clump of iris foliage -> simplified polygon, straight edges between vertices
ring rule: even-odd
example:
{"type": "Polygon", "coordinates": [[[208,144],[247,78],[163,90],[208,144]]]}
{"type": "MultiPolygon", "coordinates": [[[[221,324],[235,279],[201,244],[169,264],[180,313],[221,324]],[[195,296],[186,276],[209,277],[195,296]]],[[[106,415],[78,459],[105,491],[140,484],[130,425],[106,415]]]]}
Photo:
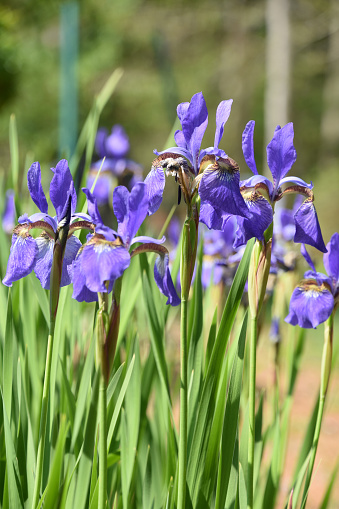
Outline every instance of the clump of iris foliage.
{"type": "MultiPolygon", "coordinates": [[[[19,186],[17,137],[11,124],[12,182],[15,192],[7,192],[1,235],[0,337],[1,385],[0,439],[1,443],[0,498],[2,508],[204,508],[275,508],[285,463],[294,392],[304,345],[304,330],[324,325],[323,359],[319,361],[319,393],[294,472],[289,473],[290,486],[285,495],[286,508],[306,507],[313,471],[332,364],[333,318],[339,295],[339,236],[336,232],[325,247],[315,209],[312,184],[288,175],[296,160],[293,125],[278,126],[266,150],[272,180],[261,175],[256,166],[253,146],[254,120],[246,125],[241,139],[245,161],[254,176],[241,181],[239,165],[221,148],[224,126],[231,113],[232,100],[221,101],[217,109],[214,147],[204,147],[203,138],[208,122],[208,112],[202,92],[176,108],[181,127],[174,135],[175,145],[158,152],[144,181],[138,164],[127,159],[129,140],[122,126],[114,126],[110,135],[100,129],[95,140],[99,161],[93,157],[97,117],[109,96],[107,86],[98,98],[82,132],[72,161],[61,159],[51,171],[34,162],[24,174],[33,206],[19,186]],[[269,333],[276,360],[267,397],[256,390],[256,353],[258,341],[269,333]],[[173,176],[178,186],[178,198],[160,231],[149,233],[150,217],[160,209],[167,176],[173,176]],[[305,244],[324,252],[325,275],[316,270],[305,244]],[[292,211],[276,204],[290,193],[299,195],[292,211]],[[74,183],[81,180],[79,161],[84,151],[86,160],[82,181],[88,185],[77,191],[74,183]],[[301,253],[311,268],[299,282],[297,266],[302,264],[301,253]],[[287,373],[287,389],[279,387],[281,370],[287,373]],[[182,222],[173,214],[178,205],[186,216],[182,222]],[[268,405],[269,422],[264,426],[263,415],[268,405]],[[49,194],[41,183],[50,180],[49,194]],[[98,206],[106,204],[105,217],[98,206]],[[107,203],[113,206],[107,218],[107,203]]],[[[336,471],[334,472],[321,507],[327,507],[336,471]]]]}

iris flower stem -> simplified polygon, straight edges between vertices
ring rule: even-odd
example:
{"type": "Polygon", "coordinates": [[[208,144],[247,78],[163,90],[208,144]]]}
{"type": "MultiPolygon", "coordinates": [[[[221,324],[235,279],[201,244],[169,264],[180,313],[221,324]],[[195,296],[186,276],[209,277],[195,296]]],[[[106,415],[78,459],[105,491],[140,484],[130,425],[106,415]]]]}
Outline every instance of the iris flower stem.
{"type": "Polygon", "coordinates": [[[99,403],[99,498],[98,509],[106,509],[107,484],[107,409],[107,388],[105,378],[102,372],[101,374],[100,382],[99,403]]]}
{"type": "Polygon", "coordinates": [[[41,409],[38,449],[36,471],[32,504],[32,509],[36,508],[39,502],[42,477],[44,452],[46,433],[46,429],[50,381],[52,358],[53,345],[55,325],[55,317],[51,317],[47,348],[45,373],[41,409]]]}
{"type": "Polygon", "coordinates": [[[187,462],[187,416],[188,412],[187,389],[187,365],[188,361],[187,348],[187,313],[188,303],[186,298],[182,295],[181,304],[181,335],[180,339],[181,343],[180,348],[181,373],[180,396],[180,416],[179,439],[179,470],[178,493],[178,509],[185,509],[186,482],[187,462]]]}
{"type": "Polygon", "coordinates": [[[180,414],[179,437],[178,481],[178,509],[185,509],[186,489],[187,460],[188,408],[188,378],[187,374],[188,370],[188,300],[194,264],[195,264],[197,241],[196,224],[192,216],[192,211],[188,209],[183,231],[180,277],[181,281],[181,314],[180,337],[180,373],[181,377],[180,392],[180,414]]]}
{"type": "Polygon", "coordinates": [[[254,495],[254,459],[255,437],[255,399],[256,377],[256,350],[258,329],[257,324],[257,316],[252,316],[251,319],[250,352],[250,368],[249,391],[249,432],[248,455],[248,496],[247,509],[253,509],[254,495]]]}
{"type": "Polygon", "coordinates": [[[309,488],[313,471],[322,423],[325,401],[330,377],[332,357],[333,333],[333,312],[325,323],[324,340],[321,369],[320,397],[316,423],[312,446],[309,464],[305,483],[302,502],[301,509],[305,508],[307,500],[309,488]]]}
{"type": "Polygon", "coordinates": [[[99,292],[98,294],[99,310],[97,316],[97,360],[100,366],[100,379],[99,402],[99,486],[98,509],[105,509],[107,496],[107,386],[109,375],[107,369],[109,370],[106,347],[107,345],[107,334],[109,329],[108,312],[108,294],[99,292]]]}

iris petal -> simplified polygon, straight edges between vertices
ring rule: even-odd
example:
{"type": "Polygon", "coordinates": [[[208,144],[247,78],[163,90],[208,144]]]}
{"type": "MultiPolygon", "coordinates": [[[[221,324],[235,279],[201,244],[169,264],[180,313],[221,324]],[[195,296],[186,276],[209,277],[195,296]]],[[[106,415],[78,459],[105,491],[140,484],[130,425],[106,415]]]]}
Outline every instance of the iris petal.
{"type": "Polygon", "coordinates": [[[202,200],[207,203],[220,210],[225,214],[239,215],[246,217],[248,213],[248,211],[239,188],[239,170],[236,171],[228,170],[219,167],[219,169],[211,169],[207,168],[203,173],[199,188],[199,194],[202,200]]]}
{"type": "Polygon", "coordinates": [[[106,151],[105,144],[108,134],[108,132],[106,128],[99,128],[96,135],[95,143],[95,147],[96,151],[100,158],[102,158],[106,156],[106,151]]]}
{"type": "Polygon", "coordinates": [[[334,301],[333,297],[330,291],[324,288],[317,287],[315,283],[306,290],[302,287],[297,287],[293,292],[290,303],[289,314],[284,320],[292,325],[298,325],[303,328],[316,328],[321,323],[327,320],[333,311],[334,301]]]}
{"type": "Polygon", "coordinates": [[[50,289],[50,277],[52,266],[53,259],[54,241],[46,236],[41,236],[36,238],[36,242],[38,247],[38,253],[36,259],[36,263],[34,269],[35,273],[41,284],[44,289],[50,289]]]}
{"type": "Polygon", "coordinates": [[[62,272],[61,281],[60,285],[61,287],[69,285],[71,282],[71,270],[72,264],[75,259],[78,252],[82,245],[79,239],[74,235],[73,235],[68,238],[65,249],[62,272]]]}
{"type": "Polygon", "coordinates": [[[203,137],[208,123],[208,110],[202,93],[201,92],[194,95],[191,100],[189,106],[181,120],[182,130],[188,147],[193,159],[194,168],[197,172],[197,166],[198,156],[203,137]]]}
{"type": "Polygon", "coordinates": [[[326,247],[327,247],[327,253],[324,254],[323,260],[325,268],[329,276],[335,280],[337,285],[339,282],[339,233],[334,233],[326,247]]]}
{"type": "Polygon", "coordinates": [[[13,190],[6,190],[5,206],[2,217],[2,225],[3,229],[6,233],[11,234],[15,225],[16,210],[15,207],[15,194],[13,190]]]}
{"type": "Polygon", "coordinates": [[[79,257],[81,263],[80,267],[84,274],[86,279],[86,286],[93,292],[108,292],[105,283],[107,281],[112,282],[122,275],[130,263],[130,256],[127,250],[123,247],[117,247],[106,241],[97,241],[97,242],[85,245],[79,257]]]}
{"type": "Polygon", "coordinates": [[[305,200],[294,215],[294,219],[296,227],[296,230],[294,238],[294,242],[304,243],[312,246],[325,253],[327,251],[323,239],[317,215],[313,202],[309,200],[305,200]]]}
{"type": "Polygon", "coordinates": [[[144,181],[147,187],[147,193],[149,202],[148,211],[148,215],[151,215],[157,211],[161,204],[165,185],[165,176],[164,172],[162,168],[152,168],[144,181]]]}
{"type": "Polygon", "coordinates": [[[126,246],[129,247],[132,240],[146,216],[148,211],[149,203],[146,184],[142,182],[135,184],[130,193],[124,186],[119,186],[114,190],[113,197],[113,208],[118,221],[118,233],[123,239],[126,246]]]}
{"type": "Polygon", "coordinates": [[[6,274],[2,282],[7,286],[12,286],[12,283],[30,274],[33,269],[36,262],[36,257],[38,252],[38,248],[35,239],[29,235],[25,237],[13,233],[11,247],[7,267],[6,274]]]}
{"type": "Polygon", "coordinates": [[[254,193],[254,197],[252,193],[250,200],[245,198],[245,202],[248,208],[249,213],[247,218],[239,217],[237,219],[238,226],[236,232],[234,247],[236,248],[247,243],[248,240],[254,237],[259,240],[263,240],[265,231],[272,222],[273,220],[273,211],[271,206],[267,200],[260,195],[254,193]]]}
{"type": "Polygon", "coordinates": [[[39,162],[34,162],[29,169],[27,175],[27,183],[30,194],[33,201],[37,206],[41,212],[46,213],[48,212],[48,206],[47,202],[41,183],[41,171],[39,162]]]}
{"type": "Polygon", "coordinates": [[[255,121],[249,121],[246,126],[243,132],[242,137],[242,148],[245,160],[247,165],[255,175],[258,175],[258,171],[256,165],[254,155],[254,147],[253,136],[255,124],[255,121]]]}
{"type": "Polygon", "coordinates": [[[64,160],[59,161],[54,171],[54,175],[51,182],[50,187],[50,197],[57,214],[58,223],[64,217],[65,213],[65,207],[67,207],[68,193],[70,193],[72,197],[71,206],[71,212],[73,216],[76,208],[77,199],[75,191],[72,177],[68,165],[67,160],[63,159],[64,160]]]}
{"type": "Polygon", "coordinates": [[[206,202],[201,202],[199,221],[206,225],[209,229],[216,230],[223,230],[225,225],[231,216],[230,214],[225,214],[218,208],[213,206],[206,202]]]}
{"type": "Polygon", "coordinates": [[[96,225],[102,225],[102,219],[98,209],[96,198],[87,188],[82,188],[82,190],[86,196],[87,200],[87,204],[88,212],[91,217],[91,218],[96,225]]]}
{"type": "Polygon", "coordinates": [[[232,99],[228,100],[225,100],[219,103],[216,113],[216,126],[214,146],[216,148],[218,147],[223,135],[224,130],[224,126],[228,119],[230,115],[233,101],[232,99]]]}
{"type": "Polygon", "coordinates": [[[166,255],[157,257],[154,267],[154,275],[155,281],[161,293],[162,293],[168,298],[166,304],[169,305],[176,306],[180,304],[180,300],[175,289],[171,276],[169,266],[169,258],[167,253],[166,255]]]}
{"type": "Polygon", "coordinates": [[[267,161],[273,177],[275,191],[280,184],[281,179],[287,174],[296,160],[297,155],[293,143],[294,134],[293,123],[288,123],[282,128],[276,130],[272,139],[267,148],[267,161]]]}
{"type": "Polygon", "coordinates": [[[71,271],[70,272],[73,284],[73,293],[72,297],[79,302],[93,302],[98,300],[98,294],[89,290],[86,285],[86,278],[81,268],[81,264],[78,257],[73,263],[71,267],[71,271]]]}
{"type": "Polygon", "coordinates": [[[124,129],[121,125],[117,124],[113,126],[113,127],[110,135],[106,138],[105,143],[106,154],[112,157],[117,158],[125,157],[128,152],[130,147],[129,143],[129,139],[124,129]]]}

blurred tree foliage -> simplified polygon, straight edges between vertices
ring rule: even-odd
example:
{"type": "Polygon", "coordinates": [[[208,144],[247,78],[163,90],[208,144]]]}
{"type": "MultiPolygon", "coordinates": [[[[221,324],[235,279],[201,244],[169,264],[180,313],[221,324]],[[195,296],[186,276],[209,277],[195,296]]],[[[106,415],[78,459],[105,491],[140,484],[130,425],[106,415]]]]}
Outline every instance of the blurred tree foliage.
{"type": "MultiPolygon", "coordinates": [[[[118,66],[124,68],[124,76],[103,114],[100,124],[109,128],[115,123],[123,123],[131,140],[131,156],[149,169],[153,157],[152,150],[162,148],[174,123],[177,103],[189,100],[195,92],[202,90],[210,111],[214,112],[220,100],[232,97],[234,101],[232,113],[226,128],[222,147],[238,161],[244,175],[247,171],[241,151],[241,133],[248,119],[256,119],[255,142],[259,169],[262,161],[263,129],[263,98],[265,86],[265,3],[261,0],[252,1],[182,0],[85,0],[80,3],[80,30],[78,75],[79,97],[79,127],[83,122],[95,96],[113,70],[118,66]]],[[[57,156],[59,83],[59,29],[61,0],[4,0],[0,9],[0,172],[7,174],[9,167],[8,130],[9,115],[14,112],[17,118],[22,164],[35,158],[47,165],[54,162],[57,156]]],[[[323,174],[324,154],[320,162],[321,132],[320,128],[323,112],[323,93],[328,70],[327,58],[330,34],[330,17],[329,0],[298,0],[291,3],[290,17],[292,38],[290,119],[295,125],[295,141],[298,157],[293,173],[318,183],[320,166],[323,174]]],[[[213,145],[215,114],[211,113],[206,142],[213,145]]],[[[331,154],[332,165],[338,162],[339,142],[331,154]]]]}

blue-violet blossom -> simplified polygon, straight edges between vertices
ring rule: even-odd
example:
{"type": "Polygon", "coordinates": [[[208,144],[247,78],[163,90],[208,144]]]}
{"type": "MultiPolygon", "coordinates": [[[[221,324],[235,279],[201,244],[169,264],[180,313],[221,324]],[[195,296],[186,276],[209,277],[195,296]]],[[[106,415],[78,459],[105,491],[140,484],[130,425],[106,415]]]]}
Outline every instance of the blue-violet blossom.
{"type": "Polygon", "coordinates": [[[292,325],[298,325],[303,328],[315,328],[321,323],[327,320],[339,304],[339,234],[335,232],[327,245],[327,253],[324,254],[323,260],[327,275],[317,272],[311,259],[304,245],[302,245],[301,251],[311,269],[304,274],[304,278],[294,290],[291,297],[289,309],[289,314],[284,320],[292,325]]]}
{"type": "Polygon", "coordinates": [[[247,164],[254,176],[240,183],[240,189],[250,214],[246,217],[237,217],[238,226],[236,236],[235,246],[245,244],[251,237],[255,237],[259,240],[263,240],[264,233],[273,220],[274,204],[286,194],[297,193],[307,197],[294,214],[295,231],[294,236],[294,242],[309,244],[323,252],[327,252],[322,236],[314,204],[314,196],[312,190],[313,184],[308,184],[298,177],[286,176],[296,160],[296,151],[293,145],[294,132],[292,123],[289,123],[282,128],[278,125],[273,137],[267,147],[267,161],[273,178],[273,182],[258,173],[254,157],[253,135],[255,122],[250,120],[246,125],[242,138],[242,145],[244,157],[247,164]],[[282,190],[281,186],[288,183],[294,184],[282,190]]]}
{"type": "Polygon", "coordinates": [[[154,277],[160,291],[168,298],[167,304],[178,305],[180,300],[175,290],[171,277],[169,267],[169,257],[167,249],[161,245],[165,239],[158,240],[145,236],[135,236],[137,232],[147,215],[149,204],[146,186],[142,181],[134,185],[131,191],[123,186],[115,187],[113,195],[113,208],[118,224],[117,232],[103,224],[97,205],[95,197],[85,187],[83,190],[87,197],[89,213],[95,226],[94,234],[88,236],[87,242],[80,250],[73,264],[73,282],[74,288],[73,297],[79,301],[85,301],[89,302],[97,300],[97,292],[110,292],[116,279],[121,277],[130,264],[131,257],[142,252],[152,251],[159,255],[156,260],[154,270],[154,277]],[[142,243],[130,253],[129,248],[136,243],[142,243]]]}
{"type": "Polygon", "coordinates": [[[164,168],[167,175],[174,175],[179,185],[179,201],[182,193],[189,208],[198,192],[201,200],[200,221],[205,223],[214,229],[214,215],[219,217],[228,214],[247,216],[248,211],[239,189],[240,172],[237,163],[229,157],[219,146],[224,130],[224,126],[230,114],[232,104],[232,100],[224,100],[219,104],[216,114],[216,126],[214,146],[205,149],[201,149],[202,140],[208,123],[208,112],[203,94],[201,92],[194,95],[190,101],[179,104],[177,108],[177,114],[183,130],[177,130],[174,137],[177,146],[169,148],[161,152],[154,151],[159,156],[153,161],[151,170],[144,181],[147,185],[150,204],[149,209],[149,214],[154,213],[160,206],[165,185],[164,168]]]}
{"type": "Polygon", "coordinates": [[[72,233],[79,228],[93,229],[93,225],[88,221],[89,216],[75,213],[77,199],[71,174],[66,160],[61,160],[52,170],[54,174],[50,186],[50,198],[57,215],[53,217],[48,214],[48,204],[41,183],[41,171],[39,162],[32,163],[27,175],[28,187],[32,200],[41,211],[29,217],[26,213],[18,219],[19,224],[13,230],[11,247],[6,274],[2,282],[7,286],[12,286],[12,283],[26,276],[34,271],[43,288],[50,289],[50,279],[53,257],[54,244],[59,230],[64,224],[66,217],[71,216],[69,231],[64,254],[60,287],[71,284],[70,269],[82,242],[72,233]],[[41,234],[35,238],[31,236],[30,231],[36,229],[42,230],[41,234]]]}

